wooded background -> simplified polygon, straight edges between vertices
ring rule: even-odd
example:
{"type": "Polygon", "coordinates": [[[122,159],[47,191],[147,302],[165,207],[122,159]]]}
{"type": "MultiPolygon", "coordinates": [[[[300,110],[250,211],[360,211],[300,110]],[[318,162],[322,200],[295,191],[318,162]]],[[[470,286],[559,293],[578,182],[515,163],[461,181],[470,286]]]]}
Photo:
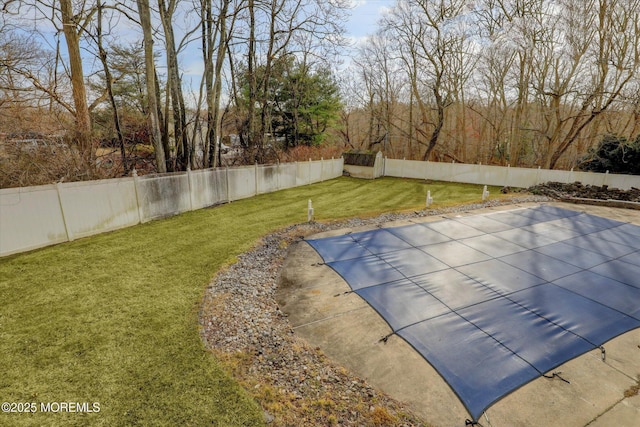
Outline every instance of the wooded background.
{"type": "Polygon", "coordinates": [[[16,186],[127,175],[135,168],[143,173],[205,168],[228,164],[249,164],[334,156],[344,149],[382,150],[388,157],[549,168],[589,167],[597,145],[615,139],[623,163],[628,146],[640,144],[640,0],[397,0],[366,39],[356,42],[346,39],[344,25],[351,3],[347,0],[126,0],[4,0],[0,10],[0,186],[16,186]]]}

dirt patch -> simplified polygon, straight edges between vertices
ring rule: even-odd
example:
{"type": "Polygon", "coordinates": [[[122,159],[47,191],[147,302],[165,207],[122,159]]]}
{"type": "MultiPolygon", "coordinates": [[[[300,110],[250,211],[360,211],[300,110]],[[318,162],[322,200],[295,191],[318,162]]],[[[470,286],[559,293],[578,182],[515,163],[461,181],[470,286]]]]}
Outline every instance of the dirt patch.
{"type": "Polygon", "coordinates": [[[626,390],[624,394],[625,398],[627,398],[635,396],[639,394],[640,392],[640,376],[639,374],[636,378],[636,384],[632,385],[629,389],[626,390]]]}

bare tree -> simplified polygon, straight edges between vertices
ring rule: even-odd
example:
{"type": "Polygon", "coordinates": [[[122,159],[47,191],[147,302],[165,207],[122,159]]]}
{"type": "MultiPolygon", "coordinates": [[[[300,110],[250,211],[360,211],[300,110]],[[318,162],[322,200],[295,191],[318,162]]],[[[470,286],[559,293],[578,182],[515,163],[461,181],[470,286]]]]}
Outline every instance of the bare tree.
{"type": "Polygon", "coordinates": [[[406,121],[403,117],[400,108],[400,98],[405,92],[406,82],[403,78],[403,73],[399,67],[397,55],[392,52],[393,46],[383,34],[377,34],[367,38],[366,42],[360,46],[355,62],[360,70],[360,77],[365,82],[369,96],[366,107],[369,113],[369,138],[368,149],[373,149],[375,145],[392,155],[400,150],[399,142],[404,139],[409,139],[409,147],[411,139],[409,133],[404,125],[406,121]]]}
{"type": "Polygon", "coordinates": [[[452,101],[450,66],[453,62],[459,45],[466,37],[465,33],[458,31],[457,21],[465,10],[466,2],[462,0],[444,0],[436,2],[424,0],[413,2],[398,2],[383,23],[389,38],[397,42],[396,49],[400,54],[409,78],[411,88],[420,116],[420,122],[415,130],[426,139],[426,142],[417,141],[426,146],[422,159],[427,160],[436,146],[445,122],[445,111],[452,101]]]}
{"type": "Polygon", "coordinates": [[[207,118],[207,129],[203,155],[205,168],[221,164],[220,152],[221,136],[221,124],[222,71],[230,39],[228,35],[233,33],[233,24],[238,13],[237,8],[231,15],[231,31],[227,29],[228,24],[227,17],[230,11],[231,0],[220,0],[218,6],[217,19],[214,19],[213,9],[211,0],[201,0],[202,36],[204,66],[204,83],[206,90],[207,118]]]}
{"type": "Polygon", "coordinates": [[[83,70],[82,57],[80,53],[80,39],[81,33],[86,26],[86,22],[92,17],[94,11],[81,11],[74,15],[71,0],[59,0],[60,9],[63,33],[64,33],[69,57],[70,74],[75,108],[76,136],[81,153],[88,166],[92,167],[95,154],[95,147],[92,141],[91,132],[91,121],[85,83],[85,76],[83,70]]]}
{"type": "MultiPolygon", "coordinates": [[[[565,6],[568,13],[566,17],[569,23],[581,30],[578,34],[567,33],[567,38],[572,46],[571,60],[583,52],[588,60],[574,63],[568,61],[569,67],[566,80],[559,86],[561,90],[570,86],[567,82],[575,82],[577,107],[566,117],[561,118],[567,123],[567,129],[562,133],[560,124],[556,125],[550,139],[551,143],[543,162],[544,167],[554,168],[563,154],[573,145],[589,126],[619,99],[624,89],[638,73],[640,65],[640,0],[601,0],[587,3],[596,7],[583,8],[567,1],[565,6]],[[592,61],[597,65],[588,72],[573,72],[581,66],[592,61]],[[595,25],[584,25],[585,20],[596,15],[595,25]],[[582,22],[576,22],[576,16],[582,11],[582,22]],[[586,43],[585,40],[594,40],[594,43],[586,43]]],[[[558,98],[559,94],[552,94],[558,98]]],[[[556,100],[558,109],[560,105],[556,100]]]]}
{"type": "Polygon", "coordinates": [[[151,20],[150,9],[148,0],[137,0],[137,5],[143,34],[145,53],[145,63],[146,77],[145,75],[147,98],[149,107],[148,112],[149,128],[150,126],[156,161],[156,167],[159,173],[167,172],[165,152],[162,142],[161,122],[159,116],[159,108],[156,90],[156,75],[153,48],[153,42],[151,20]]]}
{"type": "MultiPolygon", "coordinates": [[[[174,23],[176,11],[179,3],[178,0],[158,0],[158,10],[164,33],[165,49],[167,61],[167,94],[170,98],[172,107],[172,113],[174,133],[174,138],[177,149],[177,169],[184,170],[191,167],[192,151],[192,147],[188,137],[186,111],[178,60],[179,48],[174,29],[174,23]]],[[[185,39],[179,44],[182,46],[185,39]]],[[[188,37],[189,32],[187,32],[186,37],[188,37]]]]}
{"type": "Polygon", "coordinates": [[[113,80],[110,66],[107,60],[107,52],[104,46],[103,39],[103,18],[104,6],[101,0],[97,0],[96,6],[97,10],[96,41],[100,60],[104,71],[105,83],[108,95],[109,101],[111,105],[114,123],[120,151],[124,175],[129,174],[124,136],[121,127],[119,109],[114,95],[113,86],[113,80]]]}

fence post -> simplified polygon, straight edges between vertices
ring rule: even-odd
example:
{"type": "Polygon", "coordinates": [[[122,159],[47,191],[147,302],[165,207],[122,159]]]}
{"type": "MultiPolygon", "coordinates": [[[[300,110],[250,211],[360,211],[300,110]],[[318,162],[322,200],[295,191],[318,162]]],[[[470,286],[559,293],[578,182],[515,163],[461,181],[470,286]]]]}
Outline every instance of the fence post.
{"type": "Polygon", "coordinates": [[[225,166],[226,183],[227,193],[227,200],[229,203],[233,201],[231,195],[230,184],[229,167],[227,166],[225,166]]]}
{"type": "Polygon", "coordinates": [[[67,236],[67,241],[73,241],[74,237],[67,220],[62,200],[61,191],[61,182],[56,182],[55,186],[57,193],[59,204],[60,209],[63,222],[67,236]]]}
{"type": "Polygon", "coordinates": [[[537,185],[541,183],[540,180],[541,170],[541,166],[538,166],[536,178],[536,181],[534,185],[537,185]]]}
{"type": "Polygon", "coordinates": [[[138,213],[139,223],[143,223],[142,205],[141,202],[139,192],[139,178],[136,171],[135,167],[132,171],[132,176],[134,184],[134,189],[136,197],[137,209],[138,213]]]}
{"type": "Polygon", "coordinates": [[[258,195],[259,193],[259,184],[258,169],[258,165],[256,161],[254,164],[255,182],[255,193],[253,194],[258,195]]]}
{"type": "Polygon", "coordinates": [[[609,185],[607,184],[608,182],[609,170],[606,170],[606,171],[603,177],[603,182],[602,186],[609,185]]]}
{"type": "Polygon", "coordinates": [[[311,184],[312,180],[311,178],[312,170],[312,161],[310,157],[308,163],[309,165],[308,170],[309,168],[309,173],[308,184],[311,184]]]}
{"type": "Polygon", "coordinates": [[[322,183],[325,180],[324,175],[324,160],[322,156],[320,161],[321,163],[321,168],[320,179],[322,183]]]}
{"type": "Polygon", "coordinates": [[[510,187],[510,164],[507,164],[506,172],[506,176],[504,186],[506,187],[510,187]]]}
{"type": "Polygon", "coordinates": [[[189,191],[190,199],[190,211],[194,211],[194,204],[195,206],[194,199],[195,195],[194,194],[194,187],[192,181],[192,172],[189,166],[186,170],[187,174],[189,191]]]}

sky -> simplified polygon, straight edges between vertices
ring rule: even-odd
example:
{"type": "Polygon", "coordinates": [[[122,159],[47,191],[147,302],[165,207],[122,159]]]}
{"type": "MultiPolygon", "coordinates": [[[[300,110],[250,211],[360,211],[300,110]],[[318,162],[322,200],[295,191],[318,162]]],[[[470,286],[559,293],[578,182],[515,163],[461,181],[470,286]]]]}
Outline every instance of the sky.
{"type": "Polygon", "coordinates": [[[393,6],[395,0],[352,0],[355,5],[351,12],[351,17],[346,25],[348,36],[352,38],[356,41],[374,33],[377,27],[377,22],[380,18],[384,10],[393,6]]]}
{"type": "MultiPolygon", "coordinates": [[[[397,0],[350,0],[353,6],[350,12],[350,19],[345,23],[346,35],[350,40],[351,47],[355,48],[359,42],[363,40],[368,36],[374,34],[377,28],[377,23],[386,9],[391,8],[397,0]]],[[[182,54],[181,57],[181,63],[183,67],[183,83],[192,89],[188,91],[192,93],[197,92],[200,80],[202,76],[204,66],[199,54],[189,55],[182,54]]],[[[353,52],[349,48],[341,59],[341,64],[337,67],[336,71],[340,72],[348,67],[351,63],[351,55],[353,52]]],[[[199,45],[193,44],[192,49],[198,49],[199,45]]]]}

